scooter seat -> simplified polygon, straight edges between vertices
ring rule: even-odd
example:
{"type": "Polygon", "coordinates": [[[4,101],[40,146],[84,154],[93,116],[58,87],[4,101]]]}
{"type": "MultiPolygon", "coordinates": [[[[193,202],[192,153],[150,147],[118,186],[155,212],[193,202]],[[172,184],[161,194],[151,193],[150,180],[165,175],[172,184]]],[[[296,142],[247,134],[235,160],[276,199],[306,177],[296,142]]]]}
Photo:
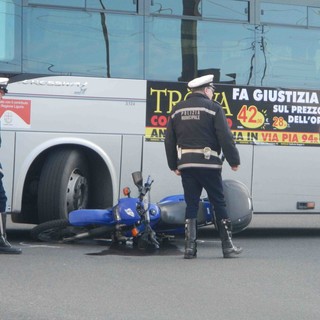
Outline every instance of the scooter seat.
{"type": "Polygon", "coordinates": [[[160,208],[161,216],[161,221],[166,224],[173,225],[184,225],[185,223],[185,212],[186,206],[185,202],[180,201],[182,202],[174,202],[160,203],[158,204],[160,208]]]}
{"type": "MultiPolygon", "coordinates": [[[[186,204],[183,200],[179,202],[170,202],[158,203],[159,206],[161,211],[161,221],[166,224],[171,225],[184,225],[185,223],[185,216],[186,204]]],[[[197,221],[199,225],[205,224],[206,222],[206,211],[204,206],[202,202],[200,202],[199,205],[199,209],[197,215],[197,221]]]]}

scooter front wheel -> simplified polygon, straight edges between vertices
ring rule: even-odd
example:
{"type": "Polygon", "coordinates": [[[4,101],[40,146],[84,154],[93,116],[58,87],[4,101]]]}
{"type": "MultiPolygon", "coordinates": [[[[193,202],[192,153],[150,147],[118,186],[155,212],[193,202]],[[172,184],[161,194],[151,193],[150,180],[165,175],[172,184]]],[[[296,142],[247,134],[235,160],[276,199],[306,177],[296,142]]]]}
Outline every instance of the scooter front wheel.
{"type": "Polygon", "coordinates": [[[72,226],[67,219],[57,219],[59,220],[54,220],[43,223],[38,225],[31,230],[31,237],[35,240],[46,242],[61,242],[67,239],[76,235],[81,232],[83,232],[82,228],[72,226]]]}

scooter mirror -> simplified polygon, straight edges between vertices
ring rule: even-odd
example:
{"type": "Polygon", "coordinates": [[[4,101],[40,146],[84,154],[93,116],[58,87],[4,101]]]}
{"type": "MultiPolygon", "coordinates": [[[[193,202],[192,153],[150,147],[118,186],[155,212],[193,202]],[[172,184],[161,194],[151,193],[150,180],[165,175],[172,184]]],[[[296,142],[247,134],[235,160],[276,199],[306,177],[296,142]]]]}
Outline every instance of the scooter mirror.
{"type": "Polygon", "coordinates": [[[143,180],[142,173],[139,171],[135,172],[133,172],[132,175],[134,183],[138,188],[141,188],[143,184],[143,180]]]}

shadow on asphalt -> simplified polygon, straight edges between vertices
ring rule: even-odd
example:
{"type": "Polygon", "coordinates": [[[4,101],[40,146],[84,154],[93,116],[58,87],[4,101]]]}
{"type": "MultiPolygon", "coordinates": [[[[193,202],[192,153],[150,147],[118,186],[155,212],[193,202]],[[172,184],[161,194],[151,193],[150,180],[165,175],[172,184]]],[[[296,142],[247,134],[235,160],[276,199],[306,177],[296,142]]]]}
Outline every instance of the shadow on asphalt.
{"type": "MultiPolygon", "coordinates": [[[[305,238],[320,237],[320,228],[314,228],[282,227],[277,228],[271,227],[249,227],[249,228],[239,233],[233,235],[234,238],[287,238],[291,238],[303,237],[305,238]]],[[[7,231],[8,240],[14,242],[37,242],[32,239],[30,233],[31,228],[20,228],[16,229],[13,227],[7,231]]],[[[218,233],[212,225],[207,227],[201,228],[198,231],[198,239],[214,239],[212,240],[219,239],[218,233]]],[[[162,243],[162,247],[167,251],[171,251],[173,255],[176,249],[177,251],[177,247],[172,246],[172,242],[170,241],[166,243],[162,243]]],[[[114,246],[110,246],[110,252],[114,252],[121,250],[123,250],[123,246],[119,247],[114,246]]],[[[97,245],[99,246],[98,241],[94,240],[82,240],[81,243],[90,242],[92,245],[92,241],[96,241],[97,245]]],[[[183,234],[175,237],[177,241],[178,240],[183,240],[183,234]]],[[[127,244],[128,250],[133,250],[127,244]]],[[[148,253],[148,250],[145,250],[144,254],[148,253]]],[[[103,245],[107,245],[106,240],[103,245]]],[[[127,253],[124,250],[123,254],[127,253]]],[[[161,251],[157,254],[161,254],[161,251]]],[[[150,252],[151,254],[155,253],[150,252]]]]}
{"type": "Polygon", "coordinates": [[[176,245],[176,241],[171,242],[166,242],[161,244],[159,249],[155,249],[157,248],[151,246],[145,249],[140,249],[136,246],[134,246],[130,243],[124,244],[111,244],[105,249],[99,252],[91,253],[86,254],[88,255],[100,255],[98,256],[106,255],[110,255],[133,256],[146,256],[150,255],[155,256],[166,256],[173,255],[171,256],[181,255],[183,251],[176,245]]]}
{"type": "MultiPolygon", "coordinates": [[[[284,237],[320,237],[320,228],[314,228],[282,227],[275,228],[273,227],[251,227],[243,231],[234,235],[234,237],[239,238],[257,238],[284,237]]],[[[21,229],[16,229],[12,228],[7,231],[8,239],[14,241],[34,241],[31,237],[30,232],[31,228],[21,229]]],[[[218,232],[211,226],[206,227],[198,229],[198,238],[218,238],[218,232]]],[[[184,239],[182,235],[176,237],[178,240],[179,238],[184,239]]]]}
{"type": "MultiPolygon", "coordinates": [[[[239,233],[233,235],[234,238],[261,238],[296,237],[320,237],[320,228],[313,228],[283,227],[274,228],[274,227],[251,227],[244,230],[239,233]]],[[[206,227],[199,230],[198,234],[199,238],[210,238],[214,237],[218,238],[218,232],[214,228],[210,227],[206,227]]]]}
{"type": "Polygon", "coordinates": [[[252,228],[245,230],[240,233],[235,235],[234,237],[243,238],[279,238],[294,237],[292,238],[303,237],[320,237],[320,228],[290,228],[281,227],[277,228],[252,228]]]}
{"type": "Polygon", "coordinates": [[[31,229],[16,229],[12,228],[8,230],[7,231],[7,237],[9,241],[20,241],[18,242],[25,241],[33,241],[31,237],[30,230],[31,229]]]}
{"type": "MultiPolygon", "coordinates": [[[[92,256],[105,256],[109,255],[126,256],[182,256],[184,249],[184,239],[183,235],[179,235],[172,241],[166,241],[162,242],[159,249],[155,249],[154,247],[149,247],[145,249],[140,249],[130,241],[125,244],[115,244],[106,239],[93,240],[89,239],[80,241],[73,245],[88,246],[96,246],[96,251],[85,254],[92,256]]],[[[282,238],[311,238],[320,236],[320,228],[284,228],[286,227],[273,228],[251,227],[239,233],[234,235],[234,238],[251,239],[282,238]]],[[[16,229],[12,228],[7,230],[8,240],[14,244],[24,242],[31,243],[46,244],[43,242],[37,242],[33,240],[30,234],[31,228],[24,228],[16,229]]],[[[219,240],[218,232],[211,226],[198,229],[198,240],[219,240]]],[[[67,245],[72,246],[72,244],[67,245]]]]}

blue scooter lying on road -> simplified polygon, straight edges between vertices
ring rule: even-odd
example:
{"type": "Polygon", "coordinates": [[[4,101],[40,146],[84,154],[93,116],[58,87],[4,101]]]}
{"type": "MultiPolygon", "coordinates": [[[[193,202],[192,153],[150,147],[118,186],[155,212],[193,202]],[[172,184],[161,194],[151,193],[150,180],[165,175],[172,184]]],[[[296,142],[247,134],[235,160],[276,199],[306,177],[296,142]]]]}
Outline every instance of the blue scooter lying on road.
{"type": "MultiPolygon", "coordinates": [[[[125,243],[129,239],[140,248],[145,250],[149,245],[159,249],[161,241],[170,239],[179,234],[184,234],[185,216],[185,210],[186,206],[183,195],[175,195],[166,197],[156,204],[150,203],[150,192],[153,181],[149,176],[144,184],[141,171],[132,173],[133,180],[139,191],[139,196],[135,198],[130,196],[130,188],[124,188],[125,197],[119,199],[118,203],[114,207],[107,209],[81,209],[70,212],[68,219],[51,220],[38,225],[31,230],[32,237],[37,240],[49,242],[71,242],[87,238],[110,238],[115,242],[125,243]]],[[[245,229],[251,221],[253,212],[251,198],[245,185],[235,180],[223,180],[228,213],[233,225],[233,234],[245,229]]],[[[200,202],[197,218],[198,228],[209,225],[215,225],[214,211],[208,199],[203,198],[200,202]]]]}

